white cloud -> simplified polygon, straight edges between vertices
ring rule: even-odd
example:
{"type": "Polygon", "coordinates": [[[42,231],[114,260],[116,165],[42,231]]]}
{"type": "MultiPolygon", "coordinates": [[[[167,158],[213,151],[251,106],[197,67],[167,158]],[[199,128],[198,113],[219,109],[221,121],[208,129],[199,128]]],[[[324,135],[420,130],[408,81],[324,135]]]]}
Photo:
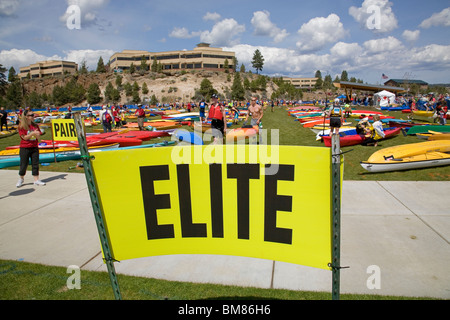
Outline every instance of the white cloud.
{"type": "Polygon", "coordinates": [[[370,54],[385,53],[387,56],[390,53],[402,50],[404,49],[403,43],[394,37],[390,36],[386,38],[370,40],[363,43],[364,48],[365,48],[367,53],[370,54]]]}
{"type": "Polygon", "coordinates": [[[396,17],[391,7],[394,4],[386,0],[365,0],[360,8],[352,6],[349,10],[349,14],[358,22],[362,25],[363,28],[369,29],[376,33],[390,32],[398,27],[398,22],[396,17]]]}
{"type": "Polygon", "coordinates": [[[450,45],[445,46],[441,45],[432,44],[424,47],[418,48],[413,49],[408,60],[411,65],[420,70],[444,70],[450,68],[450,45]]]}
{"type": "Polygon", "coordinates": [[[203,18],[203,20],[207,21],[211,20],[212,21],[216,21],[220,20],[221,16],[221,15],[215,12],[213,13],[207,12],[203,18]]]}
{"type": "Polygon", "coordinates": [[[39,61],[50,60],[59,60],[63,59],[59,56],[55,55],[51,57],[44,56],[37,53],[29,49],[22,50],[16,49],[9,50],[4,50],[0,51],[0,60],[2,65],[7,68],[14,67],[14,68],[18,74],[20,67],[22,67],[35,63],[39,61]]]}
{"type": "Polygon", "coordinates": [[[344,38],[349,33],[344,28],[343,24],[340,22],[340,18],[335,14],[331,14],[327,17],[319,17],[311,19],[310,21],[302,25],[298,32],[301,37],[301,40],[297,42],[297,47],[303,52],[312,52],[321,50],[328,44],[332,43],[344,38]]]}
{"type": "Polygon", "coordinates": [[[334,58],[334,62],[337,63],[341,61],[345,61],[357,59],[363,52],[363,48],[357,43],[350,43],[338,42],[330,49],[330,53],[333,58],[334,58]]]}
{"type": "Polygon", "coordinates": [[[423,21],[419,26],[419,27],[424,28],[429,28],[433,26],[440,26],[449,27],[450,25],[450,6],[449,8],[443,9],[441,12],[433,14],[431,17],[423,21]]]}
{"type": "Polygon", "coordinates": [[[432,45],[410,49],[406,56],[405,48],[399,40],[393,37],[388,38],[367,41],[363,44],[339,42],[334,45],[327,54],[303,54],[297,50],[263,46],[254,46],[246,44],[241,44],[224,48],[224,50],[234,51],[240,63],[251,69],[251,61],[255,50],[259,48],[265,60],[263,74],[308,77],[313,76],[316,70],[321,70],[322,74],[327,73],[332,75],[341,74],[342,70],[347,70],[350,75],[371,82],[361,75],[377,75],[372,78],[378,79],[382,72],[401,75],[406,71],[411,70],[426,72],[432,70],[438,71],[450,69],[450,46],[432,45]]]}
{"type": "Polygon", "coordinates": [[[200,35],[202,33],[200,32],[192,32],[190,33],[187,29],[183,27],[181,28],[175,27],[169,35],[169,37],[171,37],[181,39],[187,39],[195,37],[200,35]]]}
{"type": "Polygon", "coordinates": [[[3,66],[9,69],[12,65],[18,73],[20,68],[40,61],[53,60],[57,60],[72,61],[81,64],[82,61],[85,61],[90,70],[95,70],[100,56],[102,56],[105,63],[106,64],[111,56],[115,53],[111,50],[73,50],[65,52],[64,51],[65,57],[58,56],[60,55],[47,56],[39,54],[29,49],[24,50],[14,49],[9,50],[4,50],[0,51],[0,60],[3,66]]]}
{"type": "Polygon", "coordinates": [[[88,66],[90,70],[94,70],[97,68],[97,64],[100,57],[102,57],[105,64],[109,61],[110,57],[116,52],[112,50],[92,50],[86,49],[88,50],[73,50],[64,52],[66,56],[62,59],[64,60],[71,61],[75,62],[80,65],[84,61],[86,61],[86,65],[88,66]]]}
{"type": "Polygon", "coordinates": [[[19,0],[1,0],[0,3],[0,16],[13,16],[17,10],[19,6],[19,0]]]}
{"type": "Polygon", "coordinates": [[[254,34],[258,36],[267,36],[273,38],[273,41],[276,43],[283,41],[289,34],[285,29],[282,30],[275,25],[270,19],[270,13],[267,11],[258,11],[254,13],[251,22],[255,30],[254,34]]]}
{"type": "Polygon", "coordinates": [[[420,35],[420,30],[410,31],[412,30],[405,30],[402,35],[405,40],[409,42],[413,42],[417,41],[420,35]]]}
{"type": "MultiPolygon", "coordinates": [[[[72,5],[76,5],[80,8],[81,16],[81,23],[84,27],[98,24],[99,19],[97,15],[98,10],[104,7],[108,4],[110,0],[66,0],[68,7],[72,5]]],[[[60,17],[60,21],[65,23],[71,14],[67,13],[60,17]]]]}
{"type": "Polygon", "coordinates": [[[211,31],[203,31],[200,36],[200,40],[203,42],[209,43],[215,46],[229,46],[236,45],[240,41],[235,38],[245,31],[245,25],[239,25],[237,21],[233,19],[224,19],[214,25],[211,31]]]}

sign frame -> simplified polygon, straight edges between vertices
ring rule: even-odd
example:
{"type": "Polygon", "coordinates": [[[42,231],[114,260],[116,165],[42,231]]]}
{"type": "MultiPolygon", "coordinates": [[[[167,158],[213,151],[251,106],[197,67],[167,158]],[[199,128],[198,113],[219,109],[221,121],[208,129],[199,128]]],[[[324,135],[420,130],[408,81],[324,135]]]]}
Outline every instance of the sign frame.
{"type": "MultiPolygon", "coordinates": [[[[114,294],[117,300],[122,299],[118,282],[117,275],[114,268],[114,259],[112,253],[112,246],[109,238],[102,205],[100,201],[99,190],[95,180],[94,170],[90,161],[92,159],[87,148],[83,124],[80,113],[75,113],[75,121],[80,148],[85,168],[85,172],[97,225],[102,247],[105,262],[107,266],[114,294]]],[[[339,135],[332,139],[333,142],[330,162],[331,166],[331,201],[332,205],[330,209],[331,225],[332,232],[330,241],[331,245],[331,261],[328,265],[332,272],[332,300],[340,300],[340,282],[340,213],[341,186],[342,182],[341,177],[341,169],[342,171],[341,161],[343,158],[339,143],[339,135]]]]}

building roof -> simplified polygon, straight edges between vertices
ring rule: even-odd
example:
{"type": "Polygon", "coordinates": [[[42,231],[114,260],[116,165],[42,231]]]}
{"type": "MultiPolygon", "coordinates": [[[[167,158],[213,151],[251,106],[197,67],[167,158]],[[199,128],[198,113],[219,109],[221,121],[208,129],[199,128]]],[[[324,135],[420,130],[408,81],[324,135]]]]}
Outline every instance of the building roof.
{"type": "Polygon", "coordinates": [[[384,90],[390,91],[394,93],[398,93],[403,92],[406,90],[404,88],[391,86],[381,85],[364,84],[352,82],[346,82],[342,81],[339,83],[334,83],[335,86],[342,89],[346,89],[359,90],[377,92],[384,90]]]}
{"type": "Polygon", "coordinates": [[[410,84],[428,85],[428,83],[424,81],[420,80],[406,79],[391,79],[385,83],[392,81],[401,84],[405,83],[410,84]]]}

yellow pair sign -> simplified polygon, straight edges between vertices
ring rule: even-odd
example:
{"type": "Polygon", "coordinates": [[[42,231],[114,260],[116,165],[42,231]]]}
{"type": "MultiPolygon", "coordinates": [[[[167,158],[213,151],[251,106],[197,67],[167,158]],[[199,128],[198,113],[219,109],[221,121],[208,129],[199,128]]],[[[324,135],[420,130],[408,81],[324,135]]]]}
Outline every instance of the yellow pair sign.
{"type": "Polygon", "coordinates": [[[75,123],[73,119],[54,119],[56,120],[52,120],[52,124],[53,140],[56,141],[77,141],[77,136],[75,123]]]}
{"type": "Polygon", "coordinates": [[[243,256],[281,261],[325,269],[331,261],[331,149],[325,148],[279,146],[272,150],[270,146],[241,146],[204,146],[170,147],[116,151],[96,153],[92,164],[113,258],[118,261],[143,257],[177,254],[209,254],[243,256]],[[180,151],[189,156],[180,158],[180,151]]]}

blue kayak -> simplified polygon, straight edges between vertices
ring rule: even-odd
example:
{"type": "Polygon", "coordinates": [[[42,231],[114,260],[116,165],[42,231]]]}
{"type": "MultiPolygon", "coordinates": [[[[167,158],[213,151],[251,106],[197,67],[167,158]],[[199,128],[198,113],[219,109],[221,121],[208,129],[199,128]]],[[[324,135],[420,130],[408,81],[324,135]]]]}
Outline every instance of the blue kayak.
{"type": "Polygon", "coordinates": [[[174,133],[176,138],[181,142],[185,142],[197,145],[204,145],[204,140],[203,142],[202,136],[195,132],[191,132],[184,130],[178,130],[174,133]]]}

